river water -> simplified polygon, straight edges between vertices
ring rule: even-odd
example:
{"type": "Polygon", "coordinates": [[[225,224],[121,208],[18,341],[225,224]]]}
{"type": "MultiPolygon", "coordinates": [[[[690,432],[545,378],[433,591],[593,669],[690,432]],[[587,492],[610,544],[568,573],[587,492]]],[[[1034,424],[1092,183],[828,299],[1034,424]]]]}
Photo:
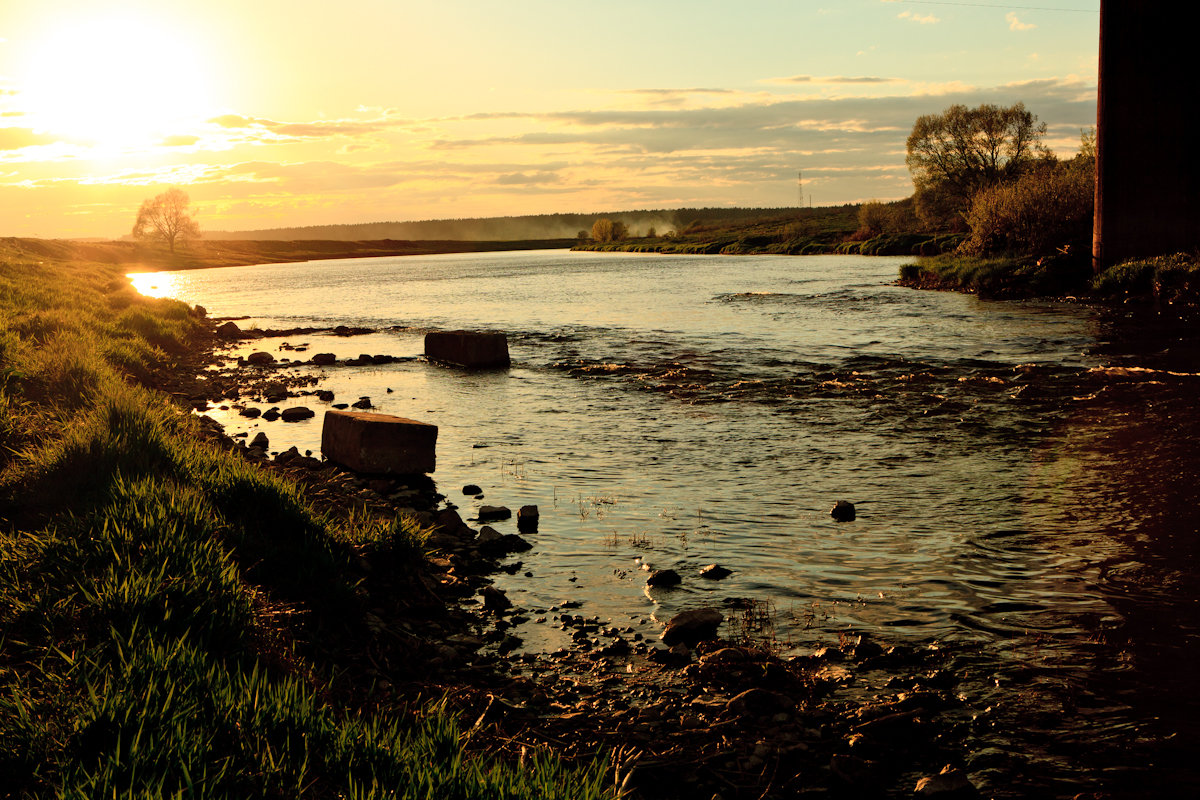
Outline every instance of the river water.
{"type": "MultiPolygon", "coordinates": [[[[1101,311],[1076,303],[994,302],[891,285],[904,259],[852,257],[690,257],[536,251],[314,262],[137,275],[140,291],[201,304],[213,315],[267,328],[366,326],[378,331],[363,337],[310,336],[257,343],[250,346],[300,361],[317,352],[403,356],[385,367],[300,367],[346,402],[368,395],[379,411],[438,424],[438,488],[469,518],[481,502],[460,493],[464,483],[480,484],[488,504],[539,505],[542,522],[519,571],[496,581],[531,616],[565,600],[582,601],[584,611],[651,635],[678,610],[712,604],[730,613],[750,599],[786,652],[802,653],[856,630],[883,642],[939,649],[959,681],[972,774],[998,796],[1068,796],[1086,789],[1133,797],[1200,788],[1191,759],[1200,738],[1196,681],[1200,652],[1200,494],[1195,449],[1200,382],[1188,343],[1121,339],[1101,311]],[[505,331],[514,363],[509,370],[470,373],[421,360],[425,331],[461,328],[505,331]],[[648,568],[674,568],[685,580],[676,590],[645,588],[648,568]],[[858,519],[838,524],[828,512],[840,498],[856,503],[858,519]],[[710,562],[734,571],[719,583],[698,577],[710,562]]],[[[321,402],[306,396],[279,405],[309,405],[319,416],[302,423],[249,421],[232,409],[208,411],[233,432],[267,430],[273,449],[319,450],[321,402]]],[[[532,620],[514,629],[531,651],[550,651],[567,643],[559,629],[532,620]]]]}

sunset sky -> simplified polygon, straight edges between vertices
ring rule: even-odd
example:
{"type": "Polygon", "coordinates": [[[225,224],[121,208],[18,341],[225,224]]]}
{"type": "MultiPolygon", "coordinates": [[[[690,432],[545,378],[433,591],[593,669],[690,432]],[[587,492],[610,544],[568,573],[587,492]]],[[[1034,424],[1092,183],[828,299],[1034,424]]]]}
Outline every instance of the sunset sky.
{"type": "Polygon", "coordinates": [[[903,149],[915,117],[952,105],[1023,102],[1049,126],[1047,144],[1068,156],[1094,121],[1099,0],[1053,0],[1044,6],[887,0],[654,0],[650,2],[546,0],[402,2],[398,0],[171,0],[115,2],[96,0],[0,2],[0,235],[56,237],[120,236],[129,232],[141,201],[174,185],[189,192],[204,230],[235,230],[317,224],[693,206],[795,206],[798,169],[815,205],[904,197],[912,192],[903,149]]]}

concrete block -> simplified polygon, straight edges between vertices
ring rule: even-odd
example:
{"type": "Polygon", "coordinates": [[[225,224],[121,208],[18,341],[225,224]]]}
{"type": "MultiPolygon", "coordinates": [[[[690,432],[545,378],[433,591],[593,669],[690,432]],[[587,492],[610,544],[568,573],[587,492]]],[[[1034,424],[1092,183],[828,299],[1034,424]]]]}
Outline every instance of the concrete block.
{"type": "Polygon", "coordinates": [[[432,361],[452,364],[470,368],[503,368],[511,365],[506,335],[501,333],[458,331],[427,333],[425,339],[425,355],[432,361]]]}
{"type": "Polygon", "coordinates": [[[437,426],[391,415],[363,412],[330,410],[325,413],[322,431],[322,451],[327,459],[360,473],[398,475],[435,472],[437,426]]]}

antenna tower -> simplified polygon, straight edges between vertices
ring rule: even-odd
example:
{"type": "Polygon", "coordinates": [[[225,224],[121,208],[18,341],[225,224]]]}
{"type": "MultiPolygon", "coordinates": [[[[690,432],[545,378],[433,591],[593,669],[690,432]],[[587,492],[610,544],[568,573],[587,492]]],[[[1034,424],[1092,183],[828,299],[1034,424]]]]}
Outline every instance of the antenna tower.
{"type": "Polygon", "coordinates": [[[802,172],[798,171],[797,175],[798,207],[804,207],[804,197],[802,176],[802,172]]]}

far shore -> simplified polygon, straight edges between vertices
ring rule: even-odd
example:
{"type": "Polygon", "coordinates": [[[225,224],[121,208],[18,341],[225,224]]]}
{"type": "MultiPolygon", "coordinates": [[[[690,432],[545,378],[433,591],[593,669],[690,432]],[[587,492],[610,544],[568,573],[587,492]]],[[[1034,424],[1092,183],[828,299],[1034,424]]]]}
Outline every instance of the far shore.
{"type": "Polygon", "coordinates": [[[174,254],[165,245],[126,241],[86,241],[6,237],[0,239],[0,258],[41,258],[125,265],[132,272],[179,270],[335,259],[568,248],[575,244],[575,239],[549,239],[502,241],[466,241],[448,240],[426,241],[391,240],[349,241],[323,240],[198,240],[177,245],[174,254]]]}

